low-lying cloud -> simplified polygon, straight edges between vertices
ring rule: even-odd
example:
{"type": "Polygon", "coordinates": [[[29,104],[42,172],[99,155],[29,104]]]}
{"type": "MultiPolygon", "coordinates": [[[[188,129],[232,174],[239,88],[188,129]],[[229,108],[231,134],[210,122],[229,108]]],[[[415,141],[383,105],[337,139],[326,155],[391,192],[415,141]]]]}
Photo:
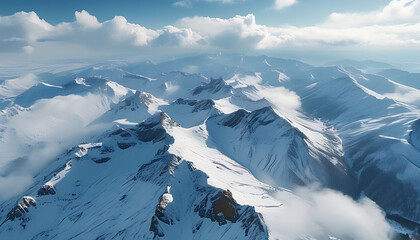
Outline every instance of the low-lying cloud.
{"type": "Polygon", "coordinates": [[[20,77],[12,79],[8,79],[4,81],[0,84],[0,99],[3,99],[17,96],[18,95],[38,82],[36,75],[30,73],[20,77]]]}
{"type": "Polygon", "coordinates": [[[267,219],[267,223],[274,223],[269,226],[270,230],[274,236],[281,236],[281,239],[354,239],[362,240],[381,239],[383,240],[391,239],[393,233],[392,229],[385,219],[384,213],[374,202],[367,198],[362,198],[356,201],[347,196],[335,191],[327,189],[318,189],[314,187],[302,187],[295,190],[298,197],[290,198],[290,193],[280,192],[277,198],[285,204],[279,208],[275,214],[271,214],[267,217],[276,219],[267,219]]]}
{"type": "Polygon", "coordinates": [[[0,190],[0,201],[12,197],[16,194],[21,192],[32,183],[32,178],[39,170],[63,151],[68,148],[79,143],[82,139],[101,129],[101,126],[87,126],[94,120],[105,112],[109,107],[109,102],[101,96],[92,94],[84,96],[74,95],[62,96],[58,96],[51,99],[43,99],[38,101],[29,108],[23,109],[18,108],[5,110],[0,117],[1,122],[0,145],[0,190]]]}

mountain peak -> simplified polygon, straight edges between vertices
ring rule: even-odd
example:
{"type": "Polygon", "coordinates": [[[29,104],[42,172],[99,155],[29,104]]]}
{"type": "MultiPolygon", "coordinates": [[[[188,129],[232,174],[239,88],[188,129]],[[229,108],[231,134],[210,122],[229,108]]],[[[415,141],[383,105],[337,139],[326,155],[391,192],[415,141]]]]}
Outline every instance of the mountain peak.
{"type": "MultiPolygon", "coordinates": [[[[157,142],[161,141],[169,137],[166,130],[174,127],[178,127],[179,124],[172,120],[166,113],[162,112],[157,112],[143,122],[138,125],[136,132],[138,139],[144,142],[151,142],[149,141],[157,142]]],[[[172,142],[174,140],[170,137],[172,142]]]]}
{"type": "Polygon", "coordinates": [[[210,99],[200,100],[194,100],[179,98],[172,104],[181,105],[188,105],[194,107],[192,112],[197,112],[203,110],[207,110],[215,106],[215,102],[214,101],[210,99]]]}
{"type": "Polygon", "coordinates": [[[237,126],[249,113],[246,110],[242,109],[237,110],[237,111],[230,114],[222,121],[222,125],[233,128],[237,126]]]}
{"type": "Polygon", "coordinates": [[[271,106],[267,106],[252,112],[248,112],[242,109],[230,114],[222,121],[222,125],[233,128],[237,126],[238,124],[242,122],[252,129],[254,129],[260,126],[264,126],[269,124],[273,122],[278,119],[282,119],[275,112],[271,106]]]}
{"type": "Polygon", "coordinates": [[[205,83],[200,86],[199,86],[193,90],[193,95],[197,95],[205,91],[210,93],[214,94],[218,92],[225,93],[229,93],[230,91],[231,93],[232,87],[226,83],[223,79],[224,78],[216,78],[218,79],[212,78],[210,82],[209,83],[205,83]]]}
{"type": "Polygon", "coordinates": [[[147,106],[154,102],[155,102],[155,98],[152,94],[141,91],[136,91],[133,95],[129,97],[124,100],[125,105],[127,106],[135,104],[143,104],[147,106]]]}
{"type": "Polygon", "coordinates": [[[168,115],[164,112],[161,111],[156,113],[139,125],[139,126],[143,126],[148,128],[152,128],[159,125],[165,127],[175,127],[180,125],[171,119],[169,115],[168,115]]]}

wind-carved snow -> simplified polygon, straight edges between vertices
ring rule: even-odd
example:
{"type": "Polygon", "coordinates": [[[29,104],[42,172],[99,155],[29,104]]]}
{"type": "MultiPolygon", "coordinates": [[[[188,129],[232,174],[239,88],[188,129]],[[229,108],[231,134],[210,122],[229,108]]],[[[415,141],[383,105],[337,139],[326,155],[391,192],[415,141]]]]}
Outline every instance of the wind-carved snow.
{"type": "Polygon", "coordinates": [[[289,77],[283,73],[279,71],[274,71],[276,72],[280,75],[279,76],[278,78],[279,82],[287,81],[291,79],[289,77]]]}
{"type": "Polygon", "coordinates": [[[77,84],[87,86],[91,86],[87,84],[84,78],[75,78],[76,85],[77,84]]]}
{"type": "Polygon", "coordinates": [[[216,108],[220,110],[224,113],[227,114],[231,113],[240,109],[241,108],[236,105],[232,104],[230,100],[230,97],[226,98],[223,98],[218,100],[214,100],[215,104],[216,104],[216,108]]]}
{"type": "MultiPolygon", "coordinates": [[[[212,143],[208,143],[208,135],[205,124],[190,129],[174,128],[168,132],[173,136],[175,136],[175,140],[169,151],[174,154],[180,156],[187,161],[191,162],[193,166],[202,171],[205,171],[208,176],[208,184],[218,188],[231,190],[235,199],[239,204],[255,206],[257,211],[261,213],[265,219],[269,215],[272,219],[274,212],[270,210],[273,207],[279,207],[283,204],[269,194],[278,190],[259,181],[245,168],[231,159],[227,157],[216,149],[212,143]]],[[[269,226],[276,223],[269,223],[269,226]]]]}
{"type": "Polygon", "coordinates": [[[58,86],[46,83],[42,82],[40,83],[48,87],[60,88],[64,88],[62,86],[58,86]]]}
{"type": "Polygon", "coordinates": [[[86,155],[87,154],[89,149],[92,148],[97,148],[102,146],[102,143],[100,142],[98,143],[90,143],[82,144],[78,145],[79,149],[79,151],[75,153],[76,156],[80,158],[86,155]]]}
{"type": "Polygon", "coordinates": [[[183,158],[184,159],[193,163],[194,167],[203,171],[206,170],[206,174],[209,176],[208,183],[216,187],[223,189],[233,189],[233,193],[236,197],[235,198],[240,204],[261,203],[260,200],[264,202],[268,205],[276,205],[274,199],[271,199],[263,189],[272,189],[271,187],[260,182],[252,176],[247,169],[223,154],[214,148],[208,148],[206,143],[208,134],[205,125],[201,125],[190,129],[176,128],[169,130],[170,135],[175,136],[174,143],[169,150],[170,152],[183,158]],[[232,176],[226,177],[227,171],[232,176]],[[249,194],[256,197],[249,198],[249,194]],[[190,146],[187,148],[183,147],[185,146],[190,146]]]}
{"type": "Polygon", "coordinates": [[[72,162],[70,161],[68,162],[67,162],[64,168],[50,179],[49,181],[44,184],[44,186],[46,185],[50,188],[55,186],[58,182],[65,178],[66,174],[68,174],[70,171],[72,166],[72,162]]]}

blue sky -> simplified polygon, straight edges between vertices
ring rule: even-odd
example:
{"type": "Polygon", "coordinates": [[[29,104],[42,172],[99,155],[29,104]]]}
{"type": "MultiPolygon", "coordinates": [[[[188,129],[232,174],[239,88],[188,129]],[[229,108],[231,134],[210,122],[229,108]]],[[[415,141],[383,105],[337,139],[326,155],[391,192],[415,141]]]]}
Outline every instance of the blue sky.
{"type": "Polygon", "coordinates": [[[420,45],[420,0],[372,0],[368,1],[324,0],[168,0],[161,1],[145,0],[127,0],[123,1],[107,0],[97,1],[15,0],[13,1],[0,1],[0,53],[10,59],[38,60],[118,57],[132,55],[141,56],[145,58],[160,57],[169,57],[190,54],[225,52],[247,54],[264,54],[294,58],[321,58],[328,60],[346,58],[405,61],[418,61],[420,45]]]}
{"type": "Polygon", "coordinates": [[[4,16],[11,15],[18,11],[35,12],[50,23],[56,24],[63,21],[74,21],[74,11],[85,10],[94,15],[101,21],[108,20],[117,15],[126,17],[128,21],[137,23],[152,28],[156,28],[171,24],[175,21],[183,17],[190,16],[206,16],[222,18],[228,18],[237,15],[245,15],[252,13],[257,17],[258,23],[273,26],[279,26],[285,24],[301,26],[323,21],[325,17],[334,12],[358,12],[375,10],[388,4],[389,0],[369,0],[371,1],[359,0],[350,1],[342,0],[300,0],[295,4],[279,11],[273,8],[274,0],[241,0],[234,2],[225,3],[215,0],[214,2],[200,1],[193,1],[190,7],[180,7],[174,6],[175,0],[123,0],[119,1],[113,0],[76,0],[68,1],[46,0],[15,0],[11,1],[0,1],[0,15],[4,16]]]}

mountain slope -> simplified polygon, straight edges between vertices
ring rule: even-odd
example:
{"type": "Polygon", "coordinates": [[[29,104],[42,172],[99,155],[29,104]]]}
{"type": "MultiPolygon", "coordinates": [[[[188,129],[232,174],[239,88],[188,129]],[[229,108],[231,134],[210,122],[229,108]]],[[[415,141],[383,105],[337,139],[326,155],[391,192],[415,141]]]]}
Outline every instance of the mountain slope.
{"type": "Polygon", "coordinates": [[[159,63],[146,62],[142,63],[103,64],[65,72],[40,74],[35,85],[20,88],[6,99],[6,104],[0,114],[0,239],[11,239],[367,239],[392,239],[392,232],[396,231],[413,239],[420,230],[420,148],[419,127],[420,111],[417,104],[388,95],[400,89],[414,89],[375,74],[367,74],[353,67],[316,67],[298,61],[273,58],[265,56],[209,55],[183,58],[159,63]]]}

